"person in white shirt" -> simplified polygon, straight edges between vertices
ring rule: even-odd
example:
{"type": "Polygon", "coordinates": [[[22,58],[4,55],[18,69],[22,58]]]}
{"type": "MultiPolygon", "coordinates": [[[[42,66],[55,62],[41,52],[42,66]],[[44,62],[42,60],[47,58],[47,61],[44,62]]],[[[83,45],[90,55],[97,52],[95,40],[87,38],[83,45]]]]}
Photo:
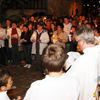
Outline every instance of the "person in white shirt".
{"type": "MultiPolygon", "coordinates": [[[[70,28],[71,30],[72,25],[69,21],[69,17],[65,16],[64,19],[64,25],[63,23],[64,27],[64,30],[66,33],[68,37],[68,40],[71,41],[70,28]]],[[[67,41],[66,45],[66,49],[68,53],[69,51],[69,43],[67,41]]]]}
{"type": "Polygon", "coordinates": [[[37,30],[34,31],[30,39],[32,43],[32,49],[31,54],[36,54],[36,70],[40,70],[39,71],[43,72],[44,68],[44,67],[42,63],[41,57],[43,49],[47,46],[47,44],[49,41],[49,36],[46,30],[43,29],[43,22],[38,22],[37,25],[37,30]]]}
{"type": "Polygon", "coordinates": [[[79,79],[80,84],[81,88],[80,93],[79,100],[97,100],[96,93],[97,95],[97,90],[98,82],[100,74],[100,47],[99,45],[97,46],[94,45],[94,37],[93,30],[85,26],[80,27],[75,33],[74,33],[76,41],[77,41],[79,46],[84,53],[84,54],[79,57],[78,57],[69,70],[66,74],[67,77],[75,77],[79,79]]]}
{"type": "MultiPolygon", "coordinates": [[[[10,90],[13,83],[10,72],[5,70],[1,70],[0,68],[0,100],[10,100],[10,99],[7,94],[7,91],[10,90]]],[[[21,100],[21,97],[19,96],[18,95],[17,100],[21,100]]],[[[16,100],[15,98],[14,100],[16,100]]]]}
{"type": "Polygon", "coordinates": [[[67,58],[67,54],[65,49],[60,45],[56,44],[52,44],[48,46],[43,50],[42,57],[43,62],[49,73],[49,75],[46,75],[46,77],[44,79],[36,81],[32,83],[30,88],[28,90],[25,96],[24,100],[78,100],[78,98],[80,90],[80,86],[78,80],[75,78],[68,78],[64,75],[66,74],[62,74],[62,69],[67,58]]]}
{"type": "Polygon", "coordinates": [[[2,65],[7,66],[5,56],[5,41],[4,41],[6,38],[6,33],[4,29],[2,28],[1,27],[1,21],[0,23],[0,49],[1,61],[2,65]]]}

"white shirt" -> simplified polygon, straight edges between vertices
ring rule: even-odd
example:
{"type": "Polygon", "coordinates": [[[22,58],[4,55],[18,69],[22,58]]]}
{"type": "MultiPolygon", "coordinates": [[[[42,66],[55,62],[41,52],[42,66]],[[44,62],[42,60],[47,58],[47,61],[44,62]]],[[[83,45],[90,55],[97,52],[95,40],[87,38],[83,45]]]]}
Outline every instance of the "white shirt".
{"type": "Polygon", "coordinates": [[[73,25],[69,22],[70,23],[66,25],[64,22],[63,26],[64,24],[64,30],[67,34],[70,42],[71,40],[70,30],[72,26],[73,25]]]}
{"type": "Polygon", "coordinates": [[[0,28],[0,37],[3,36],[3,39],[0,39],[0,48],[5,46],[5,42],[4,41],[6,38],[6,33],[4,29],[2,28],[0,28]]]}
{"type": "Polygon", "coordinates": [[[24,100],[77,100],[79,95],[80,86],[78,80],[75,78],[76,79],[72,78],[66,78],[65,74],[64,74],[58,78],[54,78],[50,77],[47,75],[45,79],[41,80],[39,80],[35,82],[32,83],[31,86],[27,92],[25,96],[24,100]]]}
{"type": "Polygon", "coordinates": [[[80,83],[81,88],[79,100],[96,100],[96,97],[93,97],[97,94],[95,94],[98,80],[100,78],[98,78],[100,75],[100,45],[98,45],[98,46],[86,48],[83,52],[84,52],[84,54],[78,58],[76,60],[72,66],[66,74],[67,77],[74,77],[78,78],[78,79],[80,83]]]}
{"type": "MultiPolygon", "coordinates": [[[[43,32],[40,37],[41,42],[39,46],[39,54],[42,55],[42,52],[44,48],[49,44],[47,44],[49,41],[49,36],[46,30],[43,29],[41,32],[43,32]]],[[[37,30],[35,30],[32,35],[30,39],[32,43],[32,49],[31,54],[36,54],[36,41],[34,42],[32,41],[33,39],[36,40],[37,34],[38,33],[39,35],[39,31],[37,30]]]]}
{"type": "Polygon", "coordinates": [[[69,24],[66,25],[64,22],[63,26],[64,24],[64,30],[67,34],[68,36],[70,34],[70,30],[72,25],[69,21],[69,24]]]}
{"type": "Polygon", "coordinates": [[[0,92],[0,100],[10,100],[10,99],[7,94],[7,91],[3,92],[0,92]]]}

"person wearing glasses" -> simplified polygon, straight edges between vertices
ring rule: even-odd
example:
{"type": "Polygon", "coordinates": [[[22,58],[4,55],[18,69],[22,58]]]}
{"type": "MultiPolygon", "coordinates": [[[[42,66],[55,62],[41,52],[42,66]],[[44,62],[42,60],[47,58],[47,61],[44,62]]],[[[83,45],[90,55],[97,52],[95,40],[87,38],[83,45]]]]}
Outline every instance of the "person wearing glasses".
{"type": "MultiPolygon", "coordinates": [[[[7,94],[7,91],[11,89],[13,83],[12,78],[10,72],[6,70],[1,70],[0,68],[0,100],[10,100],[10,99],[7,94]]],[[[21,100],[21,97],[18,96],[17,99],[14,100],[21,100]]]]}
{"type": "Polygon", "coordinates": [[[97,91],[98,81],[100,80],[99,75],[100,77],[100,45],[96,45],[95,47],[94,40],[94,35],[93,30],[85,26],[83,26],[76,30],[76,32],[74,34],[75,38],[78,43],[79,46],[84,53],[84,54],[79,57],[76,60],[68,71],[67,70],[66,76],[69,77],[75,77],[79,80],[80,84],[81,91],[80,92],[79,100],[96,100],[97,98],[97,93],[98,95],[97,91]]]}

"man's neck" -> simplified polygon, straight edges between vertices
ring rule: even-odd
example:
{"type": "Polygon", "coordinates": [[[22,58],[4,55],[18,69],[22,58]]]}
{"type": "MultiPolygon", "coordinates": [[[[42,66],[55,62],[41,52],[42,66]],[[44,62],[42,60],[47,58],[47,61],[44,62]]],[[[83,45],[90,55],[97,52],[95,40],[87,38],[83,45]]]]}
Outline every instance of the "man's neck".
{"type": "Polygon", "coordinates": [[[42,29],[37,31],[40,33],[42,32],[42,29]]]}
{"type": "Polygon", "coordinates": [[[85,45],[83,48],[84,51],[86,48],[93,47],[96,45],[94,44],[87,44],[89,45],[85,45]]]}
{"type": "Polygon", "coordinates": [[[59,78],[62,74],[62,70],[59,72],[49,72],[49,76],[53,78],[59,78]]]}

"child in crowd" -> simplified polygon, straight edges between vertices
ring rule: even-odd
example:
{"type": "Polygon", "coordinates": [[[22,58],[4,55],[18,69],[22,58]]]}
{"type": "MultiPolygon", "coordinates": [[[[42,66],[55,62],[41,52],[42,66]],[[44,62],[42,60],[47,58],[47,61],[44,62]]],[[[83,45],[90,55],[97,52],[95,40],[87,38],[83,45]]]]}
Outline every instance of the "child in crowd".
{"type": "Polygon", "coordinates": [[[49,73],[49,75],[45,75],[47,76],[42,80],[39,80],[32,83],[31,86],[27,92],[25,96],[24,100],[77,100],[79,95],[80,87],[80,86],[77,79],[73,78],[68,78],[64,75],[66,74],[62,74],[62,70],[64,65],[67,58],[67,54],[65,49],[60,45],[56,44],[52,44],[48,46],[43,50],[42,57],[43,62],[49,73]]]}
{"type": "MultiPolygon", "coordinates": [[[[1,70],[0,68],[0,100],[10,100],[10,99],[7,94],[7,91],[10,90],[13,83],[10,72],[9,71],[1,70]]],[[[17,100],[21,100],[21,98],[19,97],[17,97],[17,100]]]]}

